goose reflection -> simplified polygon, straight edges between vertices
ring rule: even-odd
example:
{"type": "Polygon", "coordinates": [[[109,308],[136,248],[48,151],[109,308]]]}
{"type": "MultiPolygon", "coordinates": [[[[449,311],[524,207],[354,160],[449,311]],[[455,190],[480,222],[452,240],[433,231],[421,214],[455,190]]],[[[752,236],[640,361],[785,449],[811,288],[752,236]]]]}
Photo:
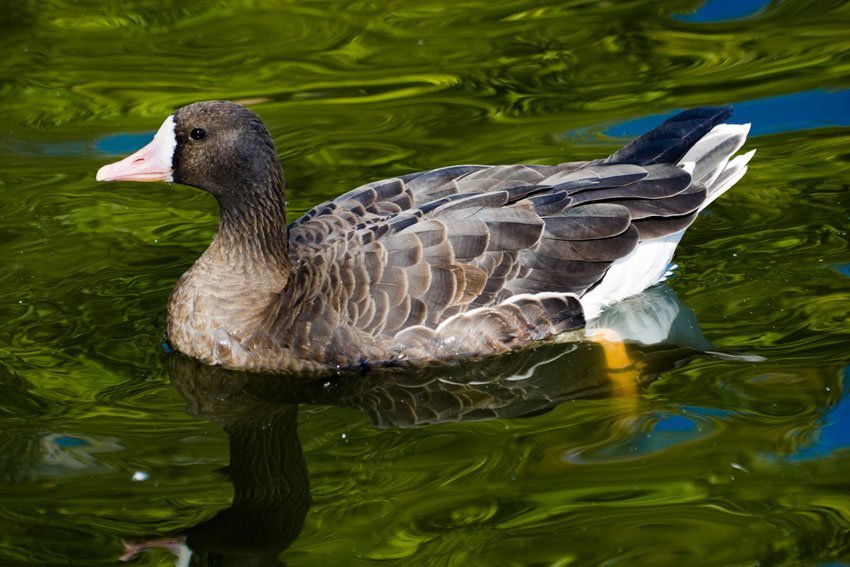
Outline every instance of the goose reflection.
{"type": "Polygon", "coordinates": [[[699,355],[753,360],[747,357],[717,353],[701,333],[695,316],[667,286],[657,286],[614,307],[568,343],[555,344],[467,364],[395,371],[389,369],[310,379],[236,372],[202,364],[176,353],[169,358],[168,369],[173,384],[188,403],[188,412],[196,418],[215,421],[228,435],[230,444],[230,477],[234,486],[233,504],[210,519],[174,535],[126,540],[124,560],[132,559],[147,547],[167,548],[177,557],[176,565],[279,565],[278,556],[297,538],[311,504],[307,467],[297,433],[297,409],[299,403],[326,404],[356,408],[366,414],[377,428],[410,428],[449,422],[522,417],[540,414],[567,400],[610,397],[630,397],[652,382],[659,374],[682,365],[699,355]]]}

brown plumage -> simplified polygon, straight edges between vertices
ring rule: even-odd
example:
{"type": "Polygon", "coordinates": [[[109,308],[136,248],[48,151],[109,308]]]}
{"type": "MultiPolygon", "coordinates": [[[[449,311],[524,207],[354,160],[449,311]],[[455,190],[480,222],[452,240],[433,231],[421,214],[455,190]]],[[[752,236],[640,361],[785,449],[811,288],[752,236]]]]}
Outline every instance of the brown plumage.
{"type": "Polygon", "coordinates": [[[699,109],[678,115],[606,160],[550,166],[453,166],[370,183],[317,206],[288,227],[285,223],[284,181],[277,154],[268,132],[254,113],[231,102],[210,101],[183,107],[168,118],[149,147],[97,173],[100,180],[167,180],[198,187],[214,194],[222,210],[219,228],[208,249],[177,283],[168,304],[168,339],[175,348],[206,363],[241,369],[272,371],[316,370],[379,364],[403,364],[499,353],[579,327],[610,303],[639,292],[662,278],[676,243],[699,210],[744,174],[750,154],[729,161],[746,139],[746,126],[717,125],[730,114],[728,109],[699,109]],[[623,275],[641,262],[642,276],[623,275]]]}

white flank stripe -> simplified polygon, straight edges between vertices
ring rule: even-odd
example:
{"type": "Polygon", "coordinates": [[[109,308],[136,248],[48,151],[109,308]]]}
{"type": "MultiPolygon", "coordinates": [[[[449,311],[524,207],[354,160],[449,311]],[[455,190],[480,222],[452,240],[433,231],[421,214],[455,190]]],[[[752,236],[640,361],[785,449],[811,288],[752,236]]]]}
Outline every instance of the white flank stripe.
{"type": "Polygon", "coordinates": [[[613,303],[639,293],[658,282],[665,275],[678,243],[684,234],[683,230],[665,237],[643,241],[628,255],[614,262],[600,284],[582,297],[581,302],[584,308],[586,321],[596,318],[604,308],[613,303]]]}

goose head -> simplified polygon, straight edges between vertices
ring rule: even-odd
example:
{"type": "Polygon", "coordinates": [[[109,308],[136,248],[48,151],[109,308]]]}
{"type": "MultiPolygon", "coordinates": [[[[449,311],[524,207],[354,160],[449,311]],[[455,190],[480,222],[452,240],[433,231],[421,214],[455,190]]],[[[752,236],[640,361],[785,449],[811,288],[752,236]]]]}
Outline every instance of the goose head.
{"type": "Polygon", "coordinates": [[[200,188],[214,195],[223,208],[246,202],[271,190],[283,188],[283,177],[275,146],[268,131],[255,113],[235,103],[224,101],[204,101],[182,107],[166,118],[149,144],[122,160],[102,167],[95,178],[99,181],[171,182],[200,188]]]}

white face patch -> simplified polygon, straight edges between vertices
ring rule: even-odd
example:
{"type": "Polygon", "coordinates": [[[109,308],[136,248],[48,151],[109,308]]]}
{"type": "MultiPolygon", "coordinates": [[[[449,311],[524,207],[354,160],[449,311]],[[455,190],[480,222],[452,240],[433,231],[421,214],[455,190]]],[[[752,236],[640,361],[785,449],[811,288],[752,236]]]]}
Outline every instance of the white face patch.
{"type": "MultiPolygon", "coordinates": [[[[152,142],[155,149],[155,158],[164,169],[172,170],[174,153],[177,145],[176,134],[176,125],[173,114],[166,118],[156,133],[152,142]]],[[[173,172],[164,180],[168,182],[173,182],[173,172]]]]}

